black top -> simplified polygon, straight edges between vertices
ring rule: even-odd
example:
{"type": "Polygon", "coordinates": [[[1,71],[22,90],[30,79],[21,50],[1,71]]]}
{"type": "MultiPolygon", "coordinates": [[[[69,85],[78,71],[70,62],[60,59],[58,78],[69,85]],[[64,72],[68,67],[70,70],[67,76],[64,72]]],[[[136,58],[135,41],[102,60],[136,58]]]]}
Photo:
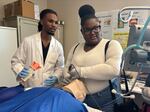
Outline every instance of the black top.
{"type": "Polygon", "coordinates": [[[50,43],[45,47],[42,41],[42,45],[43,55],[43,62],[45,65],[45,62],[49,48],[50,43]]]}

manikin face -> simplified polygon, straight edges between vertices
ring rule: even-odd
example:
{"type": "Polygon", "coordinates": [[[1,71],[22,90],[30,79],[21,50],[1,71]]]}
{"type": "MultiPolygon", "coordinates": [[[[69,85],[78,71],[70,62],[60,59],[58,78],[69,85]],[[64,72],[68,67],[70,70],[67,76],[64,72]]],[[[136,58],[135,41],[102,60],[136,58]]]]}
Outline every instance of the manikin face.
{"type": "Polygon", "coordinates": [[[57,30],[58,26],[58,18],[55,14],[49,13],[41,20],[42,27],[42,31],[44,31],[51,35],[54,35],[56,30],[57,30]]]}
{"type": "Polygon", "coordinates": [[[86,44],[90,46],[94,46],[98,44],[99,43],[101,38],[100,39],[100,35],[101,27],[99,22],[98,19],[94,18],[93,18],[86,20],[83,26],[82,27],[81,31],[85,40],[86,44]]]}

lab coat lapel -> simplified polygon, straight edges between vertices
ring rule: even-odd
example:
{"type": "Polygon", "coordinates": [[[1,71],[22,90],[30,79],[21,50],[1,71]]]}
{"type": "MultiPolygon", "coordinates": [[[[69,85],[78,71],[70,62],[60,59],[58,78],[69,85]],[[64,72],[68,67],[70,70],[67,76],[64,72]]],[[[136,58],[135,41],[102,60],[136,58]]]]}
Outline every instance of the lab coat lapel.
{"type": "Polygon", "coordinates": [[[36,52],[37,56],[40,54],[41,61],[43,62],[43,54],[41,40],[41,34],[40,32],[37,36],[36,41],[37,47],[37,51],[36,52]]]}

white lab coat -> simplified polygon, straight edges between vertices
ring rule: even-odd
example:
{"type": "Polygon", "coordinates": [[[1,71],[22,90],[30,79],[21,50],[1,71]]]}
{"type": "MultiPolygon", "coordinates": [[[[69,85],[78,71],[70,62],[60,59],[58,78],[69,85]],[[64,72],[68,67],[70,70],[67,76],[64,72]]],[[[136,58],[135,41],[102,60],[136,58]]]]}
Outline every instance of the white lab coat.
{"type": "Polygon", "coordinates": [[[44,83],[42,82],[51,75],[55,74],[58,77],[56,78],[60,78],[62,75],[62,70],[64,66],[64,56],[63,49],[61,43],[56,40],[52,35],[52,37],[47,55],[45,62],[45,65],[43,62],[42,43],[41,42],[41,33],[38,33],[31,36],[27,37],[26,37],[20,46],[17,50],[15,54],[13,56],[11,61],[12,69],[15,73],[17,75],[23,68],[25,66],[29,67],[32,63],[34,61],[40,64],[41,68],[35,71],[34,72],[34,76],[33,76],[23,84],[25,85],[23,86],[28,87],[33,87],[40,86],[44,83]]]}

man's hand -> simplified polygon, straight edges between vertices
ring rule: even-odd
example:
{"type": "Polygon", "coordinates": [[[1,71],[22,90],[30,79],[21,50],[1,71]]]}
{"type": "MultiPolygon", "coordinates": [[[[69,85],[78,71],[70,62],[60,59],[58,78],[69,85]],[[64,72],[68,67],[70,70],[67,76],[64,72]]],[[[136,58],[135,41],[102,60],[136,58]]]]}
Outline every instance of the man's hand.
{"type": "Polygon", "coordinates": [[[44,86],[48,86],[52,87],[54,84],[58,82],[58,78],[55,76],[51,76],[47,78],[44,82],[44,86]]]}
{"type": "Polygon", "coordinates": [[[29,75],[30,71],[29,73],[29,68],[25,67],[24,67],[21,72],[16,75],[19,76],[21,78],[25,78],[29,75]]]}

